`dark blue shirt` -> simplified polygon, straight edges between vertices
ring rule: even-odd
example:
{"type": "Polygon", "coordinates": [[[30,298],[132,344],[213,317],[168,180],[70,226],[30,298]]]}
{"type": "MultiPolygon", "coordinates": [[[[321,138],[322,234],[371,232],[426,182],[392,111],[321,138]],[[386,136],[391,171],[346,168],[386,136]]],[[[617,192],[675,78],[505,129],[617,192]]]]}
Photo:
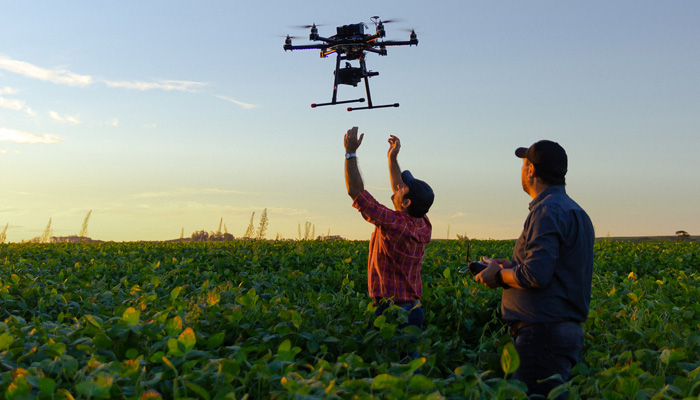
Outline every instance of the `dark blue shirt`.
{"type": "Polygon", "coordinates": [[[525,222],[523,231],[516,243],[512,261],[515,281],[525,289],[512,288],[504,289],[502,299],[502,312],[504,321],[509,322],[519,321],[542,322],[586,321],[590,304],[593,261],[594,229],[590,219],[584,210],[566,194],[565,186],[552,186],[540,193],[530,204],[530,212],[525,222]]]}

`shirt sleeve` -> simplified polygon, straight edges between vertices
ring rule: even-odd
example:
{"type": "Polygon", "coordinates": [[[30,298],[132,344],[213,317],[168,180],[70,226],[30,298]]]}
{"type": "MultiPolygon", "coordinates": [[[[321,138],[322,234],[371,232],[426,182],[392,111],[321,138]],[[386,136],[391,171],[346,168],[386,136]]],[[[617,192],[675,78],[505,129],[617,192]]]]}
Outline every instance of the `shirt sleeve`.
{"type": "Polygon", "coordinates": [[[552,278],[559,257],[561,237],[558,213],[551,207],[538,207],[526,222],[530,225],[527,231],[525,258],[522,262],[514,267],[515,281],[524,288],[543,288],[548,286],[552,278]]]}
{"type": "Polygon", "coordinates": [[[365,220],[379,227],[382,227],[388,229],[396,225],[398,220],[394,211],[381,204],[375,199],[365,190],[360,193],[355,199],[352,206],[359,211],[365,220]]]}

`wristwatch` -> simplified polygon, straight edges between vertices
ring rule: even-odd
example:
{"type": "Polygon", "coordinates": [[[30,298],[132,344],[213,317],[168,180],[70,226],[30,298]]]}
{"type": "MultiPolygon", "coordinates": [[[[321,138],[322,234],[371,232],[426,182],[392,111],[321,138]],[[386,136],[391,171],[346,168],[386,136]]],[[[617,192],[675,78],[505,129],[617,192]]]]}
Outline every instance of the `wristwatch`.
{"type": "Polygon", "coordinates": [[[351,159],[349,158],[357,157],[356,153],[346,153],[345,156],[346,159],[351,159]]]}
{"type": "Polygon", "coordinates": [[[496,274],[495,277],[496,281],[498,285],[504,288],[510,288],[510,286],[503,281],[502,274],[502,269],[499,269],[496,274]]]}

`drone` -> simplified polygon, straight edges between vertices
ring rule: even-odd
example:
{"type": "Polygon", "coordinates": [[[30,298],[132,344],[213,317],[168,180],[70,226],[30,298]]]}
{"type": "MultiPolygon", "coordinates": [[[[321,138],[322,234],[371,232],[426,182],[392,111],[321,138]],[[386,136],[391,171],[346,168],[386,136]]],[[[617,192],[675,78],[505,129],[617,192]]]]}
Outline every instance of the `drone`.
{"type": "Polygon", "coordinates": [[[304,28],[310,28],[309,40],[322,42],[317,44],[303,45],[292,45],[292,37],[286,36],[284,47],[284,51],[305,50],[316,49],[320,50],[320,57],[325,58],[336,53],[336,65],[334,75],[333,93],[331,102],[310,104],[312,108],[323,106],[359,102],[364,104],[365,98],[337,101],[338,84],[349,85],[355,87],[364,79],[367,107],[348,107],[347,111],[366,109],[393,107],[399,107],[399,103],[380,105],[374,105],[371,98],[368,78],[377,76],[380,72],[369,71],[366,66],[366,53],[375,53],[383,56],[387,55],[387,46],[409,46],[418,45],[418,40],[414,29],[410,31],[410,37],[408,41],[384,41],[385,33],[384,24],[392,21],[382,21],[377,15],[370,19],[375,25],[376,30],[374,34],[365,33],[366,24],[361,22],[356,24],[344,25],[336,28],[336,34],[328,38],[319,36],[317,27],[315,23],[304,28]],[[359,67],[353,66],[349,61],[359,60],[359,67]],[[341,68],[341,60],[346,60],[345,65],[341,68]]]}

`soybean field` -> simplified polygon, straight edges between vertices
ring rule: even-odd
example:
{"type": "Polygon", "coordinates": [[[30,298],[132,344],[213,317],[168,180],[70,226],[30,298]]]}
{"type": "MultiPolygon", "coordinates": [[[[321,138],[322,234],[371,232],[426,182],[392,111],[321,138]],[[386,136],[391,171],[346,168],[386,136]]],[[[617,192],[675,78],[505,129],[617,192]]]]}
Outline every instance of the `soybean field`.
{"type": "MultiPolygon", "coordinates": [[[[422,272],[425,328],[397,330],[397,322],[375,317],[367,292],[366,269],[368,246],[367,241],[278,241],[242,240],[210,243],[147,242],[106,243],[0,244],[0,397],[11,399],[458,399],[525,398],[525,386],[511,377],[519,362],[500,317],[500,290],[489,290],[458,271],[465,266],[468,242],[471,255],[511,258],[513,241],[482,240],[434,241],[428,246],[422,272]],[[417,346],[418,359],[400,359],[401,353],[417,346]]],[[[596,242],[592,303],[586,329],[585,361],[574,368],[572,380],[559,386],[550,395],[566,393],[569,399],[700,399],[700,244],[696,242],[626,242],[609,240],[596,242]]]]}

